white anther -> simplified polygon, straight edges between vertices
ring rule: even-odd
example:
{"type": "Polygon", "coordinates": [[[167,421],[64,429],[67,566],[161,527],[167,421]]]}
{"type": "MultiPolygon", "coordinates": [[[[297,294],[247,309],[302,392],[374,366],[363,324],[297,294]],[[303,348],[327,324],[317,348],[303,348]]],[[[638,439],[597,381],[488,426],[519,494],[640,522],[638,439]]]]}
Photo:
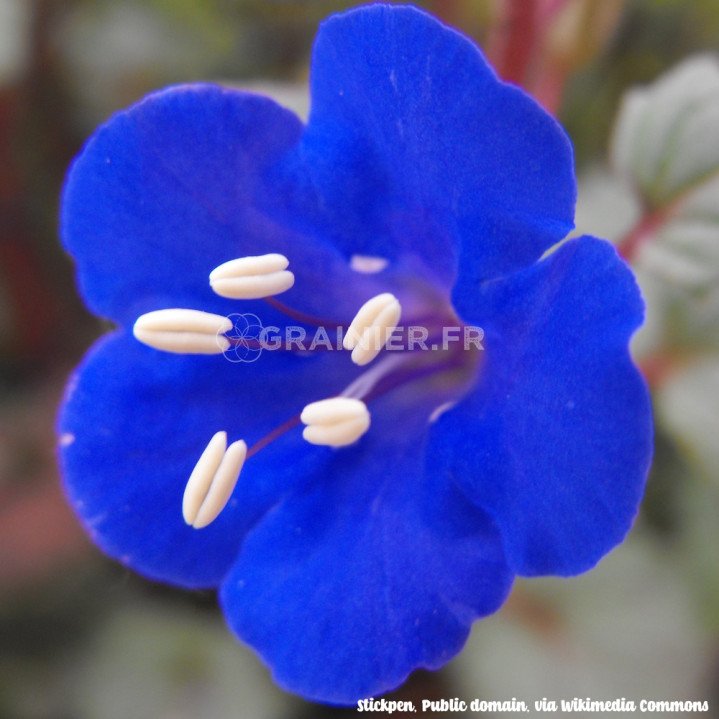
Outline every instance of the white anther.
{"type": "Polygon", "coordinates": [[[360,309],[348,329],[343,341],[343,347],[348,350],[352,350],[351,358],[354,363],[360,366],[366,365],[376,357],[389,340],[401,317],[401,306],[398,300],[390,293],[383,293],[367,301],[360,309]]]}
{"type": "Polygon", "coordinates": [[[294,283],[294,276],[292,272],[287,270],[289,263],[288,259],[280,254],[274,253],[260,256],[249,256],[229,261],[219,266],[210,273],[209,280],[213,291],[220,296],[233,299],[257,299],[277,295],[290,289],[294,283]]]}
{"type": "Polygon", "coordinates": [[[184,354],[222,354],[230,345],[229,340],[221,335],[233,328],[232,322],[229,318],[214,314],[195,310],[183,309],[165,309],[146,313],[137,319],[133,328],[133,334],[139,341],[151,347],[168,352],[184,354]]]}
{"type": "Polygon", "coordinates": [[[245,442],[241,440],[234,442],[227,448],[227,433],[221,430],[213,436],[197,463],[189,479],[184,492],[182,507],[183,517],[186,523],[196,529],[204,528],[217,518],[228,502],[237,482],[247,454],[247,447],[245,442]]]}
{"type": "Polygon", "coordinates": [[[374,274],[380,272],[388,266],[389,262],[386,258],[376,256],[352,255],[350,259],[350,267],[355,271],[364,274],[374,274]]]}
{"type": "Polygon", "coordinates": [[[370,425],[370,414],[365,404],[361,400],[347,397],[335,397],[308,404],[299,417],[306,426],[303,432],[304,439],[311,444],[338,447],[346,446],[355,442],[367,431],[370,425]]]}
{"type": "Polygon", "coordinates": [[[382,311],[393,302],[396,302],[396,298],[390,293],[383,293],[372,298],[363,304],[350,325],[346,334],[343,340],[343,347],[347,350],[352,350],[359,342],[365,329],[372,324],[382,311]]]}

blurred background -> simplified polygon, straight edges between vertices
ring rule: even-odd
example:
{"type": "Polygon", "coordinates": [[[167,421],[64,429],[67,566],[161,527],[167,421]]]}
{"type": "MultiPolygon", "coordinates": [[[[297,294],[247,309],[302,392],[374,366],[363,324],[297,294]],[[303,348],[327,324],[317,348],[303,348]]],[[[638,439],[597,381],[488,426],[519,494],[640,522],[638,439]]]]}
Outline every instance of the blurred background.
{"type": "MultiPolygon", "coordinates": [[[[719,716],[719,69],[719,3],[707,0],[437,0],[418,3],[481,43],[504,78],[524,86],[563,122],[574,142],[580,186],[578,229],[612,239],[637,272],[648,304],[648,322],[634,343],[635,356],[650,384],[656,410],[657,446],[647,497],[633,534],[592,572],[576,579],[519,581],[503,611],[475,626],[466,650],[441,673],[417,673],[396,695],[401,698],[482,698],[709,699],[711,716],[719,716]]],[[[328,14],[359,3],[313,0],[0,0],[0,718],[5,719],[261,719],[347,716],[355,712],[311,705],[276,689],[255,657],[227,633],[212,594],[181,592],[146,582],[106,559],[88,543],[64,501],[54,457],[54,421],[65,378],[103,328],[85,309],[75,290],[72,265],[57,240],[58,199],[66,166],[98,123],[151,90],[174,82],[217,80],[274,94],[282,103],[306,114],[307,61],[317,23],[328,14]]]]}

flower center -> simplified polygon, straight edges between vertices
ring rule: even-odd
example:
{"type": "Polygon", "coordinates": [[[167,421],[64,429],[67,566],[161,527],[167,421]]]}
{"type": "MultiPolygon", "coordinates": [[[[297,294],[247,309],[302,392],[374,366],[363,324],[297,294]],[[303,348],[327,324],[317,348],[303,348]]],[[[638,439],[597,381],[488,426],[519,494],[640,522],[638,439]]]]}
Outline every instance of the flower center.
{"type": "MultiPolygon", "coordinates": [[[[390,292],[377,295],[364,304],[349,323],[315,317],[288,306],[274,297],[294,285],[294,275],[287,268],[289,263],[283,255],[272,254],[259,257],[245,257],[225,263],[210,273],[210,284],[217,294],[236,299],[262,299],[291,320],[323,330],[333,330],[342,348],[351,352],[351,361],[359,367],[368,366],[336,396],[314,402],[276,427],[248,448],[242,439],[227,446],[227,434],[218,428],[196,465],[187,484],[183,501],[183,515],[188,524],[198,529],[207,526],[219,515],[229,499],[245,462],[283,435],[304,423],[303,437],[308,443],[338,448],[357,442],[369,429],[371,418],[369,409],[379,398],[409,389],[430,423],[460,399],[475,382],[480,364],[483,334],[481,329],[462,324],[449,303],[428,284],[420,302],[408,302],[404,308],[390,292]]],[[[235,342],[247,342],[246,338],[231,338],[232,322],[226,317],[189,309],[168,309],[149,313],[139,318],[133,329],[137,339],[157,349],[178,353],[223,354],[235,342]]],[[[273,348],[288,351],[307,350],[291,344],[273,348]]]]}

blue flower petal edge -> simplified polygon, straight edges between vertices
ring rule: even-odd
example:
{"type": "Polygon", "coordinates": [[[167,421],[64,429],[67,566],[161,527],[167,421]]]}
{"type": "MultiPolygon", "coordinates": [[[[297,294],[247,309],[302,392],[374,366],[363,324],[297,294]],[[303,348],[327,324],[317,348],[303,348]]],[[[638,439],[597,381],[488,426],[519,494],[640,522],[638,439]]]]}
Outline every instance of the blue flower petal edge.
{"type": "Polygon", "coordinates": [[[415,667],[438,668],[462,648],[472,621],[495,611],[506,599],[512,579],[495,525],[485,512],[471,506],[458,488],[436,472],[432,447],[427,444],[426,417],[410,411],[398,415],[395,407],[373,412],[373,426],[365,441],[328,461],[324,472],[313,477],[313,485],[286,497],[248,537],[221,590],[222,605],[231,627],[266,660],[279,684],[310,699],[345,704],[395,688],[415,667]]]}
{"type": "Polygon", "coordinates": [[[283,352],[265,353],[260,362],[239,366],[222,358],[206,363],[196,357],[161,354],[138,343],[123,331],[100,340],[70,381],[59,423],[62,467],[70,500],[94,541],[107,553],[146,576],[190,588],[217,587],[235,561],[245,534],[296,483],[296,472],[312,473],[311,465],[324,458],[318,448],[310,448],[299,435],[287,435],[273,447],[274,453],[260,453],[251,464],[251,478],[245,473],[224,513],[201,533],[184,524],[180,508],[184,485],[208,440],[208,427],[227,430],[230,435],[258,439],[288,418],[293,405],[299,409],[325,391],[339,392],[350,379],[349,368],[325,355],[305,359],[283,352]],[[288,404],[287,387],[293,387],[293,396],[288,404]],[[302,462],[288,461],[303,454],[302,462]]]}
{"type": "Polygon", "coordinates": [[[474,501],[492,514],[501,527],[509,562],[515,572],[525,575],[557,574],[572,575],[589,569],[627,534],[639,507],[652,453],[651,407],[646,385],[629,358],[628,340],[643,321],[644,307],[632,272],[607,242],[586,237],[569,241],[536,265],[507,277],[486,283],[467,302],[473,305],[472,319],[485,328],[486,352],[478,384],[453,411],[443,415],[432,429],[441,467],[455,477],[474,501]]]}
{"type": "Polygon", "coordinates": [[[490,278],[532,263],[571,229],[576,196],[571,146],[561,127],[521,90],[500,82],[476,46],[456,32],[442,26],[414,8],[376,5],[333,17],[322,25],[315,44],[311,78],[312,110],[299,150],[314,190],[328,207],[327,230],[346,251],[397,258],[407,252],[419,255],[441,279],[454,277],[459,289],[481,278],[490,278]]]}
{"type": "Polygon", "coordinates": [[[500,82],[473,43],[411,6],[373,5],[333,17],[322,26],[315,45],[311,72],[312,111],[307,125],[269,99],[211,85],[189,85],[162,90],[114,117],[91,138],[68,174],[62,205],[62,241],[77,263],[79,285],[91,310],[118,323],[120,329],[97,343],[71,379],[59,419],[61,461],[67,495],[90,535],[106,553],[148,577],[189,588],[216,587],[231,629],[256,650],[282,687],[313,700],[345,705],[393,689],[417,668],[440,668],[461,649],[473,621],[502,606],[515,575],[574,574],[588,569],[624,538],[637,512],[652,452],[651,410],[647,390],[628,353],[629,338],[642,321],[643,305],[631,272],[606,242],[587,237],[567,242],[542,258],[572,228],[575,187],[570,144],[558,124],[521,90],[500,82]],[[207,284],[210,270],[237,257],[279,252],[289,257],[296,284],[281,297],[290,312],[347,326],[363,301],[389,291],[402,303],[403,322],[483,327],[483,349],[385,352],[363,371],[343,352],[264,351],[253,363],[231,363],[221,356],[174,355],[144,347],[129,331],[138,315],[166,307],[199,309],[222,315],[252,312],[269,324],[288,325],[281,306],[222,299],[207,284]],[[252,447],[228,505],[212,525],[197,531],[182,521],[182,496],[189,474],[211,435],[220,430],[252,447]],[[354,445],[338,449],[309,445],[297,426],[303,406],[351,390],[370,408],[371,428],[354,445]]]}

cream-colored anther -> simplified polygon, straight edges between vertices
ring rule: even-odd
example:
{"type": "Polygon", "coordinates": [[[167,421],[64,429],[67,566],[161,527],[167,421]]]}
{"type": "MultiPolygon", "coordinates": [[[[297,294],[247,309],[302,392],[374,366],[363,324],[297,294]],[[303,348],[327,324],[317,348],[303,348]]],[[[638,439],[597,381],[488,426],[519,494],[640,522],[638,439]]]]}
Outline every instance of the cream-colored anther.
{"type": "Polygon", "coordinates": [[[289,263],[288,259],[280,254],[275,253],[259,256],[249,256],[229,261],[219,266],[210,273],[209,279],[211,287],[215,293],[221,296],[233,299],[257,299],[277,295],[290,289],[294,283],[294,276],[292,272],[287,270],[289,263]]]}
{"type": "Polygon", "coordinates": [[[234,442],[227,448],[227,433],[221,430],[213,436],[197,463],[189,479],[184,492],[182,507],[183,517],[186,523],[196,529],[204,528],[216,519],[229,501],[238,479],[247,454],[247,447],[245,442],[241,440],[234,442]]]}
{"type": "Polygon", "coordinates": [[[343,341],[343,347],[348,350],[352,350],[351,358],[354,363],[360,366],[366,365],[374,359],[388,342],[392,333],[397,326],[401,317],[401,306],[398,300],[390,293],[383,293],[367,301],[360,309],[348,329],[343,341]]]}
{"type": "Polygon", "coordinates": [[[307,425],[303,431],[303,438],[311,444],[338,447],[346,446],[355,442],[367,431],[370,425],[370,414],[365,404],[361,400],[347,397],[334,397],[309,404],[304,409],[300,417],[303,424],[307,425]]]}
{"type": "Polygon", "coordinates": [[[133,334],[139,341],[151,347],[168,352],[184,354],[221,354],[229,347],[230,341],[221,335],[233,328],[232,322],[229,318],[214,314],[191,309],[163,309],[144,314],[137,319],[133,328],[133,334]]]}

